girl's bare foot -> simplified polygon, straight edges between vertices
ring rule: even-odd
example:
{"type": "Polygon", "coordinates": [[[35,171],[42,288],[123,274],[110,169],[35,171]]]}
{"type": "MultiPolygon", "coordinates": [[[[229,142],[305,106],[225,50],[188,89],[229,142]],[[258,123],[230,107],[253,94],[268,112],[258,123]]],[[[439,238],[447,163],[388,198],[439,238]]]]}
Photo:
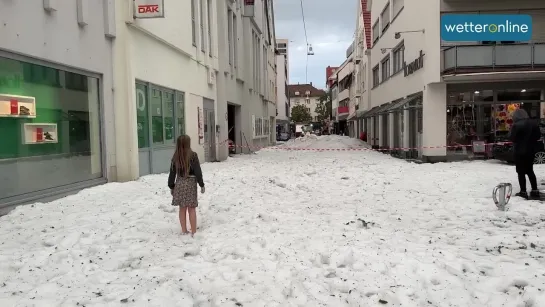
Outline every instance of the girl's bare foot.
{"type": "Polygon", "coordinates": [[[182,229],[182,235],[187,235],[191,232],[187,231],[183,231],[182,229]]]}

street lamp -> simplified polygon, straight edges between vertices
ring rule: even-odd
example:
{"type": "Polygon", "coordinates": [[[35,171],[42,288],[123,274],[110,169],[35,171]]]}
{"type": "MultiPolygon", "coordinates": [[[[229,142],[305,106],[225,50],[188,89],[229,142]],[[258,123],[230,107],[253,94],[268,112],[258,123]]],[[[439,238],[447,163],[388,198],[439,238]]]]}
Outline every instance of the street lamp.
{"type": "Polygon", "coordinates": [[[401,37],[401,33],[413,33],[418,32],[425,33],[425,29],[420,29],[422,30],[417,30],[405,31],[395,32],[395,39],[400,39],[401,37]]]}

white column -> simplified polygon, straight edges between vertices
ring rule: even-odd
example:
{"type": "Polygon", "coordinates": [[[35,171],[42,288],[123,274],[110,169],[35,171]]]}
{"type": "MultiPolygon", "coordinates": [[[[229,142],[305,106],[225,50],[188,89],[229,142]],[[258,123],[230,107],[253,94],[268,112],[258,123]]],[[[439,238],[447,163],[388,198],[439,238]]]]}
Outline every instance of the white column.
{"type": "Polygon", "coordinates": [[[430,157],[434,160],[444,160],[446,157],[446,113],[447,100],[446,93],[446,84],[442,83],[437,83],[435,84],[428,84],[423,94],[423,122],[422,145],[424,148],[422,154],[425,160],[430,157]],[[440,147],[438,148],[426,148],[428,147],[440,147]]]}
{"type": "Polygon", "coordinates": [[[91,159],[91,170],[92,174],[96,174],[101,172],[102,167],[101,160],[102,155],[101,144],[100,123],[101,119],[99,109],[99,93],[98,82],[94,79],[88,79],[88,96],[89,108],[90,130],[90,137],[91,159]]]}
{"type": "MultiPolygon", "coordinates": [[[[227,106],[227,102],[225,80],[226,76],[222,73],[218,73],[215,78],[216,82],[217,95],[216,108],[216,124],[220,126],[220,130],[216,138],[216,143],[221,143],[228,139],[228,130],[229,130],[227,118],[228,111],[227,106]]],[[[222,144],[217,144],[216,148],[217,156],[217,161],[223,161],[227,159],[228,155],[228,143],[222,144]]]]}
{"type": "Polygon", "coordinates": [[[384,120],[382,115],[378,115],[378,125],[379,137],[378,135],[379,140],[377,145],[378,145],[381,147],[385,145],[384,142],[384,137],[386,132],[383,129],[383,122],[384,120]]]}
{"type": "Polygon", "coordinates": [[[116,160],[116,180],[121,182],[134,180],[139,177],[139,168],[138,145],[136,115],[135,90],[135,80],[132,69],[132,56],[131,52],[132,40],[131,34],[126,24],[127,16],[131,16],[130,7],[123,1],[116,1],[115,5],[118,18],[116,20],[117,35],[115,40],[113,40],[114,58],[114,101],[115,123],[116,151],[115,162],[116,160]]]}
{"type": "Polygon", "coordinates": [[[375,134],[374,127],[375,117],[371,117],[370,119],[369,117],[368,124],[369,127],[368,132],[368,143],[371,145],[375,145],[374,134],[375,134]]]}
{"type": "Polygon", "coordinates": [[[389,143],[388,145],[390,149],[394,148],[394,136],[395,138],[394,129],[395,125],[394,124],[395,117],[393,112],[388,114],[389,120],[388,118],[389,129],[388,127],[389,133],[389,143]]]}

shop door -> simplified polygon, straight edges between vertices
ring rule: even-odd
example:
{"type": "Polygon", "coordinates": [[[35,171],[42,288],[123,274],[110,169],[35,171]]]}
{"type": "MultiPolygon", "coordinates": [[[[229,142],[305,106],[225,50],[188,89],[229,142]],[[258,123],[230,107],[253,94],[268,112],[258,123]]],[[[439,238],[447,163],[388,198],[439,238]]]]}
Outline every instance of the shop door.
{"type": "Polygon", "coordinates": [[[203,105],[204,127],[204,140],[205,162],[216,162],[215,138],[215,122],[214,101],[204,98],[203,105]]]}

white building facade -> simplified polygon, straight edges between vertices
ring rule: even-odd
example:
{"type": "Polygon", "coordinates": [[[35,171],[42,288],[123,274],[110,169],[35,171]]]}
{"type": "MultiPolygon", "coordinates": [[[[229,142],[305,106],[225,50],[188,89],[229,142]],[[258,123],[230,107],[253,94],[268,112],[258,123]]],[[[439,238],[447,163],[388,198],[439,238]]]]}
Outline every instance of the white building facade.
{"type": "Polygon", "coordinates": [[[288,95],[289,73],[289,40],[285,39],[276,39],[276,48],[277,52],[276,57],[277,83],[276,93],[277,95],[277,112],[276,123],[280,132],[289,132],[290,124],[290,101],[288,95]]]}
{"type": "Polygon", "coordinates": [[[229,124],[236,127],[235,142],[252,147],[267,146],[273,142],[276,110],[276,83],[274,17],[271,0],[246,6],[242,1],[187,0],[183,1],[106,0],[93,2],[77,0],[69,4],[52,1],[20,1],[0,5],[0,17],[5,23],[0,32],[3,39],[0,43],[0,129],[5,135],[0,146],[0,209],[31,201],[53,198],[87,187],[108,182],[133,180],[143,175],[168,171],[177,136],[188,134],[192,140],[192,147],[202,162],[223,161],[228,155],[229,124]],[[230,117],[228,105],[238,107],[230,117]]]}
{"type": "Polygon", "coordinates": [[[363,44],[367,46],[366,40],[371,33],[372,46],[363,50],[358,74],[365,80],[364,74],[369,77],[363,89],[370,92],[368,104],[362,101],[358,120],[363,120],[369,142],[376,148],[382,148],[397,156],[429,162],[434,162],[493,155],[493,147],[484,144],[504,141],[510,128],[509,113],[516,108],[525,108],[533,118],[544,118],[541,103],[544,98],[545,45],[541,44],[545,39],[545,4],[535,0],[513,1],[427,0],[420,1],[386,0],[358,1],[371,16],[371,26],[363,22],[363,44]],[[440,35],[440,18],[442,14],[454,12],[477,14],[530,14],[533,19],[533,38],[531,42],[442,42],[440,35]],[[413,16],[427,16],[417,19],[413,16]]]}
{"type": "MultiPolygon", "coordinates": [[[[235,1],[217,1],[219,41],[220,56],[219,61],[220,74],[218,74],[218,96],[222,106],[218,111],[221,120],[219,138],[221,140],[229,139],[234,142],[238,153],[254,151],[258,148],[270,145],[275,143],[276,109],[276,93],[277,75],[275,49],[274,14],[272,0],[258,1],[253,5],[245,5],[243,0],[235,1]]],[[[227,148],[223,147],[219,150],[223,159],[227,157],[227,148]]]]}
{"type": "Polygon", "coordinates": [[[138,4],[146,1],[116,1],[116,27],[114,51],[115,100],[116,112],[116,137],[126,141],[117,143],[116,160],[117,181],[133,180],[143,175],[167,172],[170,166],[169,161],[175,149],[175,143],[178,136],[186,134],[192,138],[192,149],[198,154],[201,161],[216,161],[219,141],[214,126],[218,106],[216,76],[218,70],[217,11],[213,1],[201,0],[184,1],[166,0],[161,3],[160,10],[164,13],[164,18],[135,18],[138,4]]]}
{"type": "Polygon", "coordinates": [[[91,186],[104,183],[110,178],[116,178],[116,145],[113,91],[113,77],[112,54],[114,31],[112,2],[98,1],[92,5],[84,1],[70,1],[61,3],[52,1],[11,1],[0,3],[0,17],[2,21],[0,47],[0,130],[3,136],[0,142],[0,214],[7,208],[23,202],[43,200],[91,186]]]}
{"type": "Polygon", "coordinates": [[[320,100],[326,93],[324,90],[314,87],[312,83],[307,84],[296,84],[288,85],[288,91],[289,99],[291,104],[291,108],[302,105],[302,106],[306,107],[311,117],[311,122],[315,122],[319,121],[319,115],[316,111],[316,108],[320,102],[320,100]]]}

